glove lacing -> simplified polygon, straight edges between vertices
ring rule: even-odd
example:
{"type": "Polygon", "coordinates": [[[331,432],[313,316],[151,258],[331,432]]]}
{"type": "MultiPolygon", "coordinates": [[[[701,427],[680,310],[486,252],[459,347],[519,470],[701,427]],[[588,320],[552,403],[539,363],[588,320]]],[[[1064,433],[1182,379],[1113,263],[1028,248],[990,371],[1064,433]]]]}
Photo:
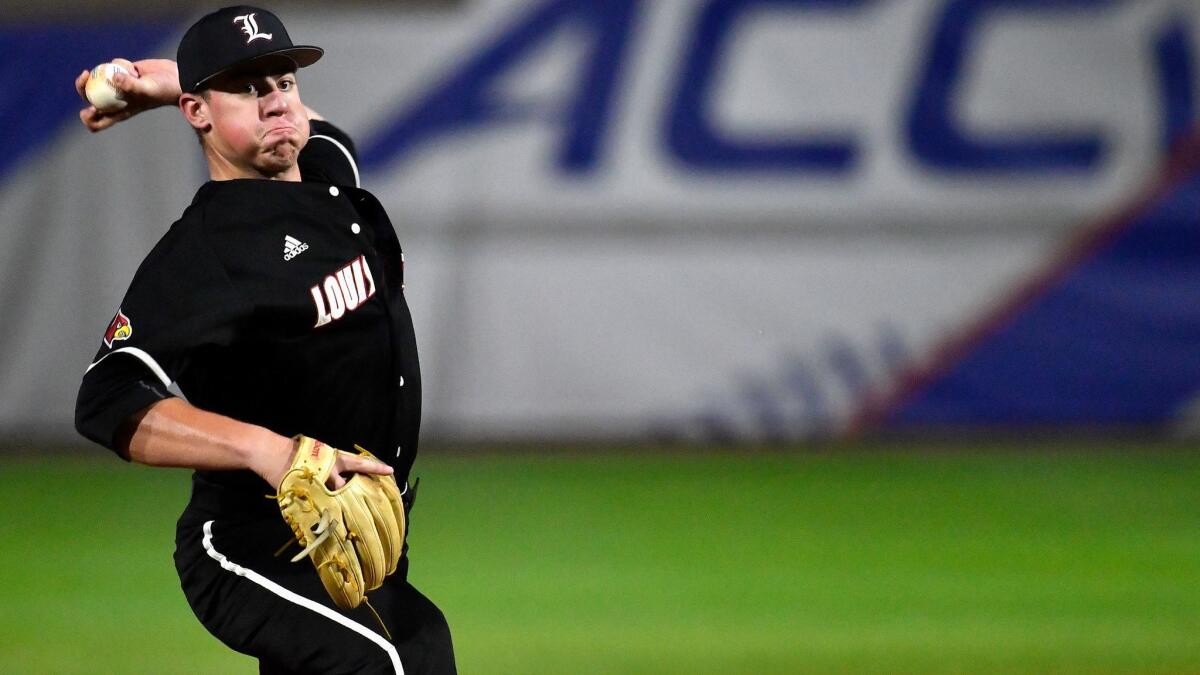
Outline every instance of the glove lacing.
{"type": "MultiPolygon", "coordinates": [[[[321,513],[319,522],[312,532],[316,537],[302,550],[289,560],[293,563],[300,562],[327,540],[334,530],[330,525],[332,520],[328,509],[323,509],[321,513]]],[[[267,499],[277,500],[281,507],[289,507],[293,500],[299,500],[301,504],[300,508],[306,511],[313,508],[307,494],[304,490],[294,488],[275,495],[266,495],[267,499]]],[[[276,557],[280,555],[292,545],[308,537],[303,536],[302,529],[284,512],[285,518],[297,537],[286,542],[274,553],[276,557]]],[[[390,633],[381,617],[371,604],[368,597],[363,593],[363,602],[371,612],[388,640],[392,639],[390,633]]],[[[348,579],[347,571],[343,564],[335,560],[328,560],[321,566],[337,565],[338,572],[344,580],[348,579]]],[[[309,468],[300,468],[289,471],[300,471],[304,480],[311,481],[315,475],[309,468]]],[[[347,539],[352,541],[358,536],[347,528],[347,539]]]]}

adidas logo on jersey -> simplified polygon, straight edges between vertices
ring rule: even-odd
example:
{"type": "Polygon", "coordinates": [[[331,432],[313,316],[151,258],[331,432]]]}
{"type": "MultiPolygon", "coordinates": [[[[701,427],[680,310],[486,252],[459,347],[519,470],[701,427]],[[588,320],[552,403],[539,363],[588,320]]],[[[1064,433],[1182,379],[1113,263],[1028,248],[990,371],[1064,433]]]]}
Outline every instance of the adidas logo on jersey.
{"type": "Polygon", "coordinates": [[[283,260],[289,261],[309,248],[308,245],[289,235],[285,235],[283,260]]]}

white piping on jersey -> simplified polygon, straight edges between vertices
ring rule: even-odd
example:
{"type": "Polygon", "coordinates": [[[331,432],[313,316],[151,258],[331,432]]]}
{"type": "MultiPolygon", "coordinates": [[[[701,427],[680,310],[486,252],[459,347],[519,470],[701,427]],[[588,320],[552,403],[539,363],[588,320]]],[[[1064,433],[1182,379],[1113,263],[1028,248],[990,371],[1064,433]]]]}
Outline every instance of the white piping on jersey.
{"type": "Polygon", "coordinates": [[[215,550],[212,544],[212,519],[203,524],[204,536],[202,542],[204,548],[208,555],[219,563],[222,568],[239,576],[245,578],[284,599],[315,612],[359,634],[375,643],[387,653],[397,675],[403,675],[404,671],[398,653],[393,645],[378,634],[356,622],[329,608],[283,587],[270,579],[254,571],[229,561],[224,555],[215,550]]]}
{"type": "Polygon", "coordinates": [[[360,182],[360,175],[356,163],[351,154],[345,146],[337,140],[328,135],[310,135],[310,140],[319,138],[327,140],[331,142],[345,154],[349,162],[353,172],[355,181],[355,187],[361,187],[360,182]]]}
{"type": "Polygon", "coordinates": [[[155,359],[142,349],[134,347],[123,347],[112,351],[99,359],[90,365],[85,372],[85,375],[105,359],[115,354],[122,353],[127,353],[141,360],[166,387],[170,387],[172,381],[167,375],[164,370],[155,360],[155,359]]]}

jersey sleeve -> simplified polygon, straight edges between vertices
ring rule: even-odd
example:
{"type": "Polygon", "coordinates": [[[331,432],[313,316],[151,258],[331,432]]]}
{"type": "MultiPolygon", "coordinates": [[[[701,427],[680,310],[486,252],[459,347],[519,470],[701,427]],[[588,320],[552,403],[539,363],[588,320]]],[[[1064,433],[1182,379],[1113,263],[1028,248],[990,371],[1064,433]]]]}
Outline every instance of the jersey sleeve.
{"type": "Polygon", "coordinates": [[[348,135],[336,126],[325,121],[311,120],[309,140],[300,154],[298,162],[301,170],[302,180],[350,186],[361,187],[357,161],[358,156],[354,144],[348,135]]]}
{"type": "Polygon", "coordinates": [[[215,253],[210,248],[198,228],[179,228],[178,224],[155,247],[137,271],[117,311],[104,332],[99,349],[83,377],[76,404],[75,426],[84,437],[117,451],[118,434],[125,422],[134,414],[153,403],[173,395],[167,388],[185,372],[196,350],[228,345],[251,310],[237,291],[215,253]]]}

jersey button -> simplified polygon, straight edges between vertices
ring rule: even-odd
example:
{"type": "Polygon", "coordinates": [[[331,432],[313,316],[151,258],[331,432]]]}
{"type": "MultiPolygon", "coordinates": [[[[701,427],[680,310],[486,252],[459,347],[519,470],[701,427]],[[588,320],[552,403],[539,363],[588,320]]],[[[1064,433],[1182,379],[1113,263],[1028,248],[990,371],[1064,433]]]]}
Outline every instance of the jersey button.
{"type": "Polygon", "coordinates": [[[352,233],[358,235],[361,231],[360,224],[356,223],[352,223],[350,227],[352,233]]]}
{"type": "Polygon", "coordinates": [[[404,377],[400,375],[398,382],[398,387],[403,387],[404,385],[404,377]]]}
{"type": "Polygon", "coordinates": [[[339,191],[338,187],[334,186],[330,186],[329,189],[329,194],[334,197],[336,197],[339,195],[339,191]]]}

